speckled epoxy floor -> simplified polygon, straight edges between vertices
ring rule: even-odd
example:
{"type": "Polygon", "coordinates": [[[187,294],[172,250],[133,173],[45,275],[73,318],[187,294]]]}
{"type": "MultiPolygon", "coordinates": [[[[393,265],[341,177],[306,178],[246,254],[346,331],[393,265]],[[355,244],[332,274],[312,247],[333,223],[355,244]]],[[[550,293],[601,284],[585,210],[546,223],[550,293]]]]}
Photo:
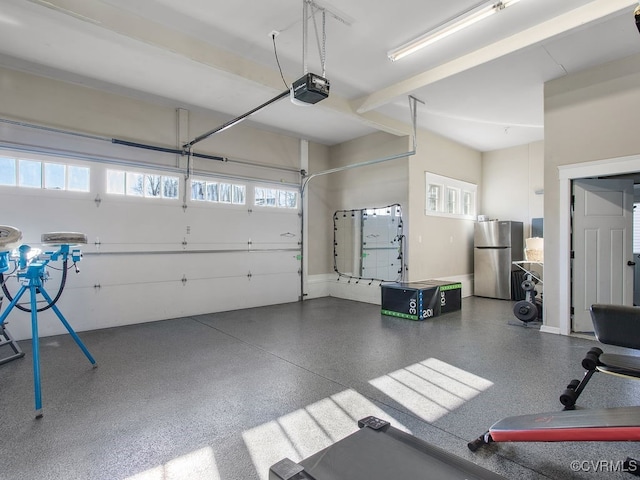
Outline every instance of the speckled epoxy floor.
{"type": "MultiPolygon", "coordinates": [[[[100,365],[94,370],[69,336],[42,338],[41,349],[44,419],[34,420],[30,342],[20,342],[28,356],[0,367],[0,479],[216,480],[267,479],[269,466],[285,456],[299,461],[356,430],[356,419],[374,413],[416,436],[512,479],[628,478],[629,474],[607,471],[573,472],[570,462],[610,462],[610,471],[626,456],[640,456],[637,443],[494,444],[474,455],[465,444],[504,416],[560,410],[558,397],[570,379],[582,376],[581,359],[595,341],[544,334],[535,329],[512,325],[511,302],[470,297],[463,300],[463,310],[420,323],[380,315],[378,306],[331,298],[246,310],[218,313],[82,333],[81,337],[100,365]]],[[[640,383],[597,374],[579,400],[580,409],[640,404],[640,383]]],[[[606,346],[605,351],[626,351],[606,346]]]]}

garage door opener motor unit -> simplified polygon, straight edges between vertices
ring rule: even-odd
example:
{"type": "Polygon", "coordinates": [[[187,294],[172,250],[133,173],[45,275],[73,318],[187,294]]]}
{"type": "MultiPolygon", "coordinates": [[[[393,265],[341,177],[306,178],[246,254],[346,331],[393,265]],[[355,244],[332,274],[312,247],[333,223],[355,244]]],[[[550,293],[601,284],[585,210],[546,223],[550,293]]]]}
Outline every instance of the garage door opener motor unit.
{"type": "Polygon", "coordinates": [[[330,82],[325,78],[316,74],[308,73],[307,74],[294,82],[293,82],[291,90],[292,101],[295,103],[314,104],[328,97],[330,88],[330,82]]]}

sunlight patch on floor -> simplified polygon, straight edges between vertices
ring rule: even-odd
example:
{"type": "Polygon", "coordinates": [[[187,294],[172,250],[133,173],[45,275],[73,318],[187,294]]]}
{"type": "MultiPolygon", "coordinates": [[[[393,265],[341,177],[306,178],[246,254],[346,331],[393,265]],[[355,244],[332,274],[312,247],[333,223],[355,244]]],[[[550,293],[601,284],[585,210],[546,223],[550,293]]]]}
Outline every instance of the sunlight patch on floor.
{"type": "Polygon", "coordinates": [[[493,385],[492,382],[436,359],[431,358],[372,380],[369,383],[416,415],[428,422],[432,422],[461,406],[466,402],[493,385]]]}
{"type": "Polygon", "coordinates": [[[388,420],[396,427],[408,432],[406,428],[361,394],[349,389],[314,403],[267,423],[243,432],[243,438],[259,476],[263,480],[268,480],[269,467],[286,457],[297,462],[327,447],[358,430],[357,421],[367,416],[372,415],[388,420]]]}
{"type": "Polygon", "coordinates": [[[221,480],[213,451],[211,447],[205,447],[176,458],[163,465],[156,467],[127,478],[124,480],[193,480],[198,479],[217,480],[221,480]]]}

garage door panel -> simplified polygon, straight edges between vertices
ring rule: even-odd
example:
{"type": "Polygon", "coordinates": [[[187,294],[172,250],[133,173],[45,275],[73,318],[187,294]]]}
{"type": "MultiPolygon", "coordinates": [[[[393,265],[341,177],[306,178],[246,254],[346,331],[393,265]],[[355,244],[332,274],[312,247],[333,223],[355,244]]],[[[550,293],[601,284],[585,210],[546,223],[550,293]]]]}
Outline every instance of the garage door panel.
{"type": "MultiPolygon", "coordinates": [[[[78,264],[80,274],[70,269],[59,307],[78,331],[294,301],[298,300],[300,289],[300,218],[296,209],[272,209],[188,201],[184,210],[182,195],[177,199],[139,198],[107,194],[104,190],[107,165],[90,163],[93,192],[81,193],[0,186],[0,201],[11,207],[4,209],[0,223],[14,226],[23,232],[23,242],[39,248],[42,233],[57,231],[81,232],[87,234],[88,244],[81,246],[83,258],[78,264]]],[[[17,339],[30,337],[29,314],[12,312],[10,330],[17,339]]],[[[42,312],[41,336],[65,333],[59,321],[49,312],[42,312]]],[[[56,293],[62,276],[60,271],[49,268],[50,277],[44,286],[51,295],[56,293]]],[[[15,280],[9,280],[9,288],[15,293],[19,287],[15,280]]],[[[50,267],[61,268],[61,262],[51,262],[50,267]]],[[[247,182],[247,192],[253,191],[247,182]]]]}

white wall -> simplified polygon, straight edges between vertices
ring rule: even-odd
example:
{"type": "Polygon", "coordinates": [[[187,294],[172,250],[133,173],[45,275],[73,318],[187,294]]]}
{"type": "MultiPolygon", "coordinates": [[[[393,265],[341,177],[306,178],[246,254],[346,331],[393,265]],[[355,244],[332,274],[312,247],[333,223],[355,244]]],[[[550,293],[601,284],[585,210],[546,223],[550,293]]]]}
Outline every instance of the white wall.
{"type": "MultiPolygon", "coordinates": [[[[404,207],[408,199],[406,189],[408,177],[407,162],[407,157],[372,165],[348,170],[330,175],[330,187],[332,191],[334,210],[344,210],[378,207],[399,203],[404,207]]],[[[331,147],[329,152],[331,169],[358,163],[379,159],[410,151],[409,138],[396,136],[383,132],[379,132],[331,147]]]]}
{"type": "MultiPolygon", "coordinates": [[[[380,207],[398,203],[405,209],[407,205],[407,157],[365,166],[314,178],[310,185],[318,185],[323,181],[328,216],[327,218],[331,242],[326,251],[330,253],[331,263],[329,272],[333,272],[333,213],[338,210],[345,210],[380,207]]],[[[327,166],[331,169],[384,158],[410,151],[409,138],[379,132],[328,148],[329,161],[327,166]]],[[[338,274],[319,272],[309,278],[309,297],[328,295],[371,303],[380,303],[380,292],[379,283],[358,282],[345,279],[338,280],[338,274]]]]}
{"type": "Polygon", "coordinates": [[[425,171],[479,185],[481,181],[481,154],[477,151],[454,142],[427,131],[418,131],[418,152],[409,162],[409,213],[408,217],[409,231],[409,281],[416,281],[430,279],[441,279],[461,281],[463,285],[463,296],[472,295],[473,263],[473,221],[432,216],[425,215],[426,205],[426,184],[425,171]]]}
{"type": "MultiPolygon", "coordinates": [[[[309,262],[309,275],[319,275],[333,272],[333,258],[331,250],[333,239],[333,224],[332,219],[334,210],[330,188],[332,179],[328,176],[320,176],[312,180],[308,185],[306,195],[308,199],[308,208],[307,215],[310,221],[308,234],[309,248],[308,252],[309,262]]],[[[322,145],[311,143],[309,156],[311,160],[308,173],[311,174],[330,169],[329,156],[329,147],[322,145]]]]}
{"type": "Polygon", "coordinates": [[[640,121],[640,56],[636,55],[547,83],[545,87],[545,205],[544,209],[545,227],[545,326],[550,331],[568,334],[569,316],[569,237],[570,221],[568,212],[569,180],[561,180],[561,167],[599,161],[601,174],[628,173],[607,160],[640,154],[640,137],[637,132],[640,121]],[[605,167],[610,163],[611,169],[605,167]]]}
{"type": "Polygon", "coordinates": [[[479,214],[484,214],[493,219],[517,221],[523,222],[525,237],[530,236],[531,228],[531,219],[543,217],[544,203],[544,195],[542,191],[544,187],[544,141],[535,143],[483,153],[482,158],[482,167],[481,198],[479,214]]]}
{"type": "MultiPolygon", "coordinates": [[[[425,215],[426,188],[425,179],[426,171],[477,184],[481,182],[481,153],[426,131],[418,131],[417,154],[410,157],[379,164],[346,171],[332,177],[331,189],[333,194],[335,210],[384,206],[399,202],[403,208],[404,228],[407,239],[406,261],[408,268],[405,281],[416,281],[430,279],[444,279],[463,282],[463,297],[473,293],[473,256],[472,247],[473,221],[429,216],[425,215]]],[[[411,139],[407,137],[397,137],[384,133],[378,133],[330,148],[331,166],[336,167],[380,158],[412,150],[411,139]]],[[[327,284],[330,295],[373,303],[380,303],[379,283],[355,282],[326,275],[315,280],[327,284]]]]}

